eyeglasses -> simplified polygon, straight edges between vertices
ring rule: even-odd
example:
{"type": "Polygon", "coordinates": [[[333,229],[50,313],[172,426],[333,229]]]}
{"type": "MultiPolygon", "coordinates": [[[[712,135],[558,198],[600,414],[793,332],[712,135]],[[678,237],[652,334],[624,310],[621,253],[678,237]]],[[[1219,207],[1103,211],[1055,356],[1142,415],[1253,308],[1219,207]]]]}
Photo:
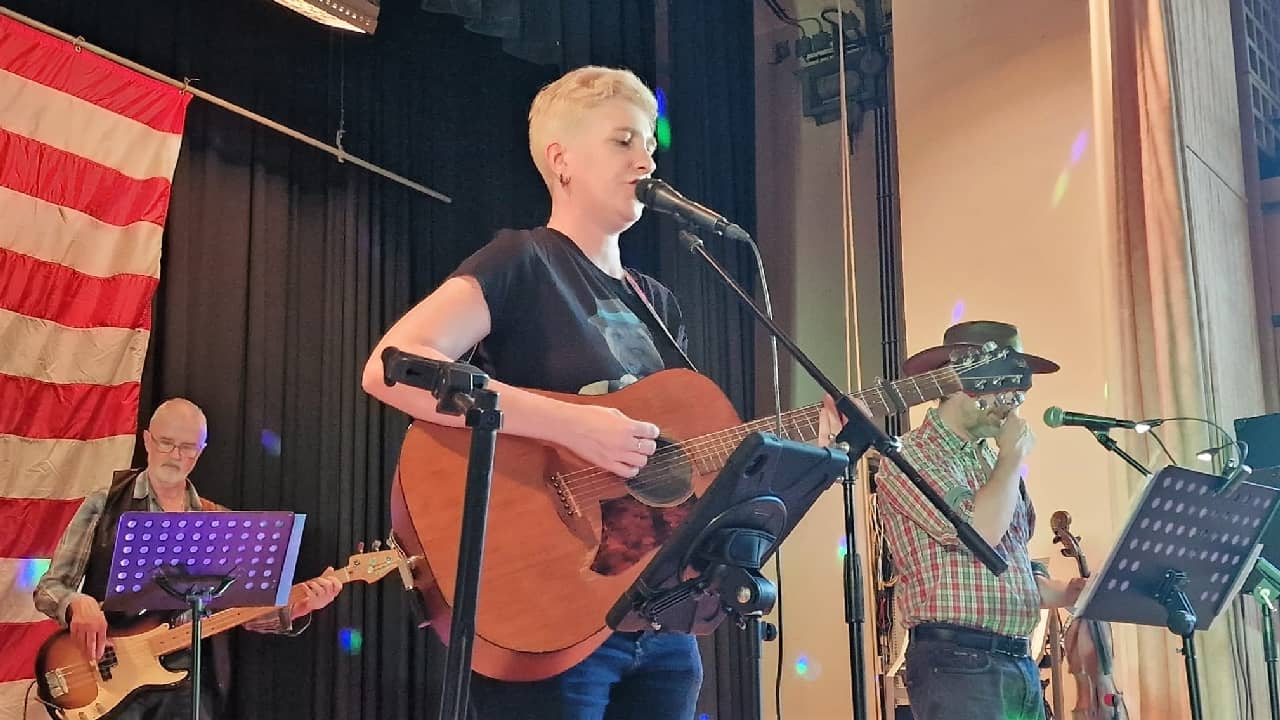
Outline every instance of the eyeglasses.
{"type": "Polygon", "coordinates": [[[162,454],[170,454],[177,448],[181,457],[189,459],[196,457],[203,448],[203,445],[188,443],[179,444],[172,440],[151,435],[152,443],[153,447],[162,454]]]}

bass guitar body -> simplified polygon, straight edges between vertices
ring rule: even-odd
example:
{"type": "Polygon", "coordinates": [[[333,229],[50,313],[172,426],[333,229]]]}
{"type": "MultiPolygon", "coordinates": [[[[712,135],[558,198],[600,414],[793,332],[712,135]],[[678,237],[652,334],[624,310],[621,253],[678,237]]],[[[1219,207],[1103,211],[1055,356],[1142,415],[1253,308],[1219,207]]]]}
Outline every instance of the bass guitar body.
{"type": "Polygon", "coordinates": [[[158,621],[145,620],[126,628],[108,631],[113,643],[98,663],[91,661],[79,644],[65,628],[46,639],[37,656],[36,679],[41,698],[60,707],[68,720],[108,720],[121,712],[130,698],[145,691],[172,687],[182,682],[189,672],[167,670],[149,649],[151,636],[166,632],[168,627],[158,621]]]}

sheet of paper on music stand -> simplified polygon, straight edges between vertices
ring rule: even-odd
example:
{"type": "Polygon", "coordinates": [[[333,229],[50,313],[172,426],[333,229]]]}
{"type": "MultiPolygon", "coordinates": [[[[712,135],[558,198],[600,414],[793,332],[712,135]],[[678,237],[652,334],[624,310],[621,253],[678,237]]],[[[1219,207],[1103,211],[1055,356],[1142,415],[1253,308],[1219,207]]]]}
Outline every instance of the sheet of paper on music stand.
{"type": "Polygon", "coordinates": [[[210,602],[211,611],[233,607],[277,606],[286,604],[293,582],[294,569],[306,516],[289,512],[252,511],[248,512],[126,512],[120,518],[103,608],[110,611],[137,612],[144,610],[184,610],[189,606],[168,594],[153,581],[157,569],[167,566],[183,566],[190,575],[234,575],[236,580],[223,595],[210,602]]]}
{"type": "Polygon", "coordinates": [[[1168,613],[1153,597],[1168,570],[1186,572],[1188,582],[1184,590],[1197,616],[1196,630],[1205,630],[1234,598],[1262,548],[1258,541],[1277,508],[1277,489],[1245,482],[1226,494],[1214,495],[1223,478],[1169,465],[1154,475],[1134,502],[1128,523],[1105,563],[1093,577],[1077,602],[1077,616],[1098,620],[1164,627],[1168,613]]]}

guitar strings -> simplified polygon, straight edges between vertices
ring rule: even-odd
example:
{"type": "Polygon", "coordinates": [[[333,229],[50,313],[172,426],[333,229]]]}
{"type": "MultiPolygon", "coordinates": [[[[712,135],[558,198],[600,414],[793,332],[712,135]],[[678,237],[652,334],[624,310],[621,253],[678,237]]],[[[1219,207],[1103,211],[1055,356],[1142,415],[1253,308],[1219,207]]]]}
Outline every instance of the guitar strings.
{"type": "MultiPolygon", "coordinates": [[[[691,458],[703,451],[718,449],[727,457],[753,426],[766,427],[772,422],[764,417],[741,426],[718,431],[683,442],[678,445],[661,448],[654,456],[662,456],[642,468],[641,474],[651,476],[628,484],[631,489],[641,489],[670,481],[668,472],[677,468],[684,469],[692,463],[691,458]],[[669,460],[674,454],[675,460],[669,460]]],[[[599,499],[595,493],[606,489],[612,492],[620,481],[627,481],[606,470],[596,467],[591,467],[565,474],[559,479],[566,489],[581,495],[584,500],[599,499]]],[[[909,381],[916,386],[917,394],[922,394],[919,381],[924,379],[926,387],[931,381],[941,395],[943,390],[938,378],[947,378],[950,386],[956,368],[946,367],[901,381],[903,383],[909,381]]],[[[865,401],[869,399],[888,410],[891,406],[881,385],[853,393],[865,401]]],[[[820,405],[817,404],[784,413],[794,429],[801,430],[800,425],[795,420],[797,416],[812,414],[820,405]]],[[[807,423],[813,430],[806,439],[817,438],[817,429],[810,417],[807,423]]],[[[985,364],[988,360],[974,366],[985,364]]]]}
{"type": "MultiPolygon", "coordinates": [[[[655,455],[659,460],[648,464],[640,471],[644,475],[660,477],[643,477],[627,484],[630,489],[638,490],[670,481],[670,476],[662,474],[677,468],[683,469],[697,460],[696,455],[703,450],[719,449],[727,458],[732,449],[727,446],[737,441],[748,432],[747,428],[758,425],[765,428],[770,420],[765,417],[742,426],[716,432],[660,449],[655,455]],[[675,460],[668,460],[674,454],[675,460]]],[[[566,489],[581,495],[583,500],[600,499],[595,493],[607,490],[612,493],[619,483],[627,480],[599,467],[591,467],[565,474],[559,479],[566,489]]],[[[794,419],[799,415],[812,413],[816,405],[791,411],[785,414],[792,422],[792,427],[798,431],[802,428],[794,419]]],[[[857,395],[879,394],[879,402],[887,407],[882,390],[878,387],[861,391],[857,395]]],[[[946,375],[948,368],[919,376],[946,375]]],[[[808,422],[813,431],[806,439],[816,438],[816,430],[810,418],[808,422]]],[[[991,376],[1000,379],[1020,376],[1011,375],[991,376]]],[[[935,379],[934,383],[941,393],[941,386],[935,379]]]]}
{"type": "MultiPolygon", "coordinates": [[[[670,481],[670,471],[677,469],[684,470],[694,463],[701,451],[720,450],[727,457],[737,445],[729,445],[746,434],[752,426],[766,427],[771,420],[764,418],[737,427],[715,432],[671,446],[661,448],[654,454],[658,461],[647,464],[640,474],[649,476],[627,484],[631,490],[640,490],[670,481]]],[[[599,499],[596,493],[607,490],[612,493],[619,483],[627,480],[597,466],[568,473],[560,477],[561,484],[585,501],[599,499]]],[[[950,386],[950,377],[955,371],[955,367],[946,367],[898,382],[912,382],[920,395],[920,380],[924,380],[926,387],[931,380],[940,394],[944,391],[938,378],[947,376],[950,386]]],[[[890,408],[882,385],[853,393],[866,401],[874,396],[874,401],[886,408],[890,408]]],[[[784,413],[796,431],[802,430],[796,419],[798,416],[811,414],[818,404],[784,413]]],[[[812,431],[806,439],[816,438],[816,427],[809,418],[808,423],[812,431]]],[[[992,376],[986,379],[1004,379],[1021,377],[1009,374],[992,376]]],[[[977,367],[992,360],[985,360],[973,366],[977,367]]]]}
{"type": "MultiPolygon", "coordinates": [[[[123,658],[127,659],[137,653],[141,647],[141,654],[156,657],[161,657],[186,648],[163,652],[159,649],[173,642],[181,642],[190,638],[190,623],[170,628],[152,637],[142,638],[145,642],[126,636],[112,637],[113,646],[104,651],[103,661],[115,661],[118,666],[123,658]]],[[[76,664],[54,668],[48,672],[59,672],[64,681],[75,682],[89,677],[96,683],[100,675],[96,667],[97,663],[90,661],[83,661],[76,664]]],[[[212,635],[242,624],[245,620],[237,616],[222,620],[206,619],[203,626],[212,635]]],[[[271,614],[272,610],[249,618],[251,620],[271,614]]]]}
{"type": "MultiPolygon", "coordinates": [[[[664,457],[674,454],[668,450],[676,450],[677,460],[665,465],[660,462],[647,464],[642,473],[652,475],[672,468],[689,464],[681,450],[689,450],[688,455],[694,455],[715,445],[738,441],[755,426],[762,428],[768,426],[770,419],[764,418],[753,421],[742,426],[718,431],[686,441],[675,446],[658,450],[664,457]]],[[[588,495],[605,487],[614,488],[620,479],[617,475],[597,467],[590,467],[562,475],[560,481],[566,488],[588,495]],[[597,480],[601,482],[585,484],[597,480]]],[[[924,379],[927,386],[931,382],[942,394],[942,386],[938,379],[944,377],[948,379],[948,385],[954,384],[950,377],[956,372],[954,368],[946,367],[898,382],[903,383],[910,381],[916,385],[917,394],[921,394],[919,379],[924,379]]],[[[853,393],[865,401],[869,399],[887,410],[891,408],[882,386],[878,386],[853,393]]],[[[820,405],[816,404],[784,414],[798,430],[800,425],[793,420],[799,415],[812,413],[820,405]]],[[[638,483],[632,483],[630,487],[639,488],[666,481],[664,477],[656,479],[643,479],[638,483]]],[[[816,438],[816,433],[806,439],[816,438]]],[[[984,364],[990,360],[975,365],[984,364]]]]}

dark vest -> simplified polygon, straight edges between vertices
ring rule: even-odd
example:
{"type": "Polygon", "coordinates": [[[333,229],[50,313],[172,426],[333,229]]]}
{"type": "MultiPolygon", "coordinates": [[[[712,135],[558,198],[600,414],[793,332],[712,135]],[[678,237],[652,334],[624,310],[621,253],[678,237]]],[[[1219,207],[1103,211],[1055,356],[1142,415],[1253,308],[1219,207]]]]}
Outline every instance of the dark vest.
{"type": "MultiPolygon", "coordinates": [[[[134,498],[135,482],[142,469],[114,471],[111,485],[107,492],[103,513],[94,530],[92,545],[85,570],[82,592],[92,596],[100,602],[104,600],[107,586],[119,519],[123,513],[131,511],[149,511],[149,498],[134,498]]],[[[229,689],[230,671],[230,656],[225,634],[213,637],[210,643],[213,649],[215,673],[219,694],[224,696],[229,689]]],[[[226,510],[222,506],[201,498],[201,511],[226,510]]],[[[114,624],[122,619],[118,613],[108,613],[108,621],[114,624]]]]}

